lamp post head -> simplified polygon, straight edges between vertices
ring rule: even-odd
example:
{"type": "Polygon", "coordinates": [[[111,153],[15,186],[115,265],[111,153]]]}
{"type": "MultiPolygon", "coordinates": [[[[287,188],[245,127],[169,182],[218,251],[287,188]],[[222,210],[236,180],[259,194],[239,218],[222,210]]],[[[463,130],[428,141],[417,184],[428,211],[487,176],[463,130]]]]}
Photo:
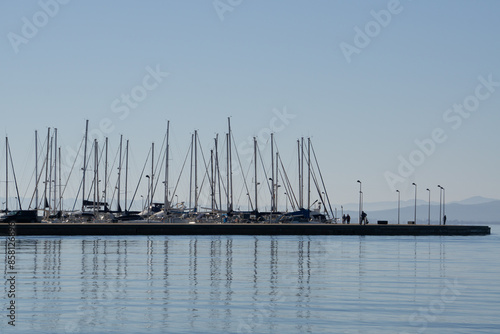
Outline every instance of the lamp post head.
{"type": "Polygon", "coordinates": [[[430,191],[430,189],[428,188],[425,190],[430,191]]]}
{"type": "Polygon", "coordinates": [[[356,181],[359,183],[361,183],[361,181],[359,180],[356,181]]]}
{"type": "Polygon", "coordinates": [[[415,182],[413,182],[412,185],[417,186],[415,182]]]}

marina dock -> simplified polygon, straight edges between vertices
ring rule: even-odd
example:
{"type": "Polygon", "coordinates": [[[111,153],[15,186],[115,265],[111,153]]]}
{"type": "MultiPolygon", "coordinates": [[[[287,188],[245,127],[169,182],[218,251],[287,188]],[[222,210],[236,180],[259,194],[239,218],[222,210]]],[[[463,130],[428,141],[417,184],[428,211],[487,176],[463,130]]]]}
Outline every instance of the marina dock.
{"type": "Polygon", "coordinates": [[[489,226],[471,225],[399,225],[395,224],[381,225],[333,224],[314,224],[310,223],[302,224],[235,224],[231,223],[223,224],[210,224],[206,223],[190,224],[150,223],[84,223],[80,224],[56,223],[16,223],[14,229],[8,224],[0,224],[0,236],[9,236],[9,228],[18,236],[59,236],[128,235],[376,235],[399,236],[452,236],[490,235],[491,231],[489,226]]]}

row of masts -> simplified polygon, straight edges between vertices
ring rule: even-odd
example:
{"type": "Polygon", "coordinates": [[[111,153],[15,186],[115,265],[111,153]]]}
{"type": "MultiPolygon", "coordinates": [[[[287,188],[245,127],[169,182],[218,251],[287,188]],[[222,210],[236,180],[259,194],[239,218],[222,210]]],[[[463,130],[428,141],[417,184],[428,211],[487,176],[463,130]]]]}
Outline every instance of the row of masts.
{"type": "MultiPolygon", "coordinates": [[[[249,204],[248,209],[255,214],[259,213],[259,184],[267,184],[270,194],[270,214],[278,213],[278,200],[279,188],[283,186],[282,193],[286,196],[287,208],[289,202],[293,210],[311,210],[311,190],[313,181],[317,189],[320,202],[329,206],[330,214],[324,204],[324,210],[329,216],[333,217],[330,203],[310,138],[297,140],[298,192],[297,198],[276,146],[273,132],[270,136],[270,175],[268,175],[260,151],[257,138],[253,136],[253,195],[243,172],[243,183],[249,204]],[[315,174],[312,164],[312,153],[317,166],[315,174]]],[[[205,203],[200,204],[200,198],[203,186],[208,187],[210,200],[209,210],[213,212],[224,212],[228,215],[234,211],[233,170],[233,162],[238,162],[240,170],[243,170],[238,152],[233,152],[231,121],[228,117],[226,138],[226,176],[222,175],[219,135],[215,136],[208,164],[203,153],[197,129],[191,136],[191,141],[186,160],[190,156],[188,210],[196,214],[205,203]],[[201,155],[203,162],[203,174],[199,169],[201,155]],[[223,193],[225,195],[226,207],[222,207],[223,193]]],[[[63,211],[63,197],[71,175],[72,168],[65,183],[62,182],[61,161],[61,149],[58,145],[58,133],[56,128],[52,130],[48,128],[44,152],[39,152],[37,131],[35,131],[35,190],[29,209],[44,210],[45,216],[56,215],[63,211]],[[40,190],[43,182],[43,197],[41,202],[40,190]],[[44,160],[40,167],[39,160],[44,160]]],[[[96,138],[90,146],[88,136],[89,120],[85,125],[85,133],[83,141],[83,156],[82,177],[77,197],[81,196],[81,211],[91,211],[95,213],[112,209],[108,206],[110,174],[108,157],[109,145],[107,136],[101,148],[96,138]],[[90,169],[94,170],[92,180],[88,180],[90,169]],[[104,165],[104,177],[102,186],[100,177],[104,165]]],[[[158,167],[159,162],[164,160],[163,195],[163,211],[168,212],[172,209],[172,204],[182,172],[174,187],[169,184],[170,138],[170,122],[167,122],[165,139],[163,145],[163,158],[155,159],[155,146],[153,142],[147,159],[151,156],[150,172],[146,175],[148,191],[143,209],[152,207],[158,181],[157,171],[163,169],[158,167]],[[169,192],[169,188],[174,188],[173,193],[169,192]]],[[[121,134],[118,152],[118,168],[116,185],[113,198],[116,192],[116,212],[130,211],[138,189],[138,183],[131,201],[128,197],[129,191],[129,140],[124,141],[121,134]],[[124,210],[122,210],[122,193],[124,193],[124,210]]],[[[9,162],[13,173],[13,164],[8,139],[6,137],[6,173],[5,210],[8,211],[8,194],[9,162]]],[[[22,209],[16,179],[15,181],[18,205],[22,209]]],[[[145,164],[139,180],[141,180],[146,169],[145,164]]]]}

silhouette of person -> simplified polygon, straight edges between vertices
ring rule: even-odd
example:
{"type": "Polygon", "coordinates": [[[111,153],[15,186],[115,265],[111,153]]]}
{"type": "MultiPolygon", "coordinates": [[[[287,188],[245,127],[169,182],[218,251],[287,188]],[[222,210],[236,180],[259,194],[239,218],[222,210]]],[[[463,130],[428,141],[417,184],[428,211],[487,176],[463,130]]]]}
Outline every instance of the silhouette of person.
{"type": "Polygon", "coordinates": [[[347,215],[343,214],[342,219],[342,224],[344,224],[346,220],[346,216],[347,215]]]}
{"type": "Polygon", "coordinates": [[[362,223],[366,224],[366,222],[367,214],[363,211],[362,210],[361,217],[361,223],[359,224],[364,224],[362,223]]]}
{"type": "Polygon", "coordinates": [[[447,219],[446,215],[444,215],[443,220],[443,225],[446,225],[446,221],[447,219]]]}
{"type": "Polygon", "coordinates": [[[349,214],[347,214],[346,218],[347,224],[351,224],[350,223],[351,218],[349,214]]]}

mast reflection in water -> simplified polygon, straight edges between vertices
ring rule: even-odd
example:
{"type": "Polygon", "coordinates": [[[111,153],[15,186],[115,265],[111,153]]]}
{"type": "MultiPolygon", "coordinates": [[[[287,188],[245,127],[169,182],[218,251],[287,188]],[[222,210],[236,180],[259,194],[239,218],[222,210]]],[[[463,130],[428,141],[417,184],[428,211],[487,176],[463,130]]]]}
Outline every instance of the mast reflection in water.
{"type": "MultiPolygon", "coordinates": [[[[348,236],[166,236],[140,237],[18,237],[17,242],[18,293],[16,333],[39,331],[52,333],[133,332],[192,332],[215,333],[225,332],[256,333],[285,332],[289,333],[348,332],[353,329],[372,332],[386,330],[414,332],[435,326],[454,332],[452,324],[473,320],[478,329],[483,324],[500,324],[493,312],[499,310],[498,303],[491,304],[500,297],[498,284],[487,284],[498,277],[500,266],[490,266],[490,271],[478,275],[485,266],[484,261],[497,262],[492,257],[485,259],[484,242],[496,237],[370,237],[348,236]],[[440,302],[440,293],[451,283],[457,294],[448,295],[450,302],[440,302]],[[488,295],[476,291],[478,280],[490,286],[488,295]],[[483,256],[474,259],[464,256],[465,252],[483,256]],[[429,313],[426,319],[419,309],[429,313]]],[[[5,240],[1,240],[0,249],[6,250],[5,240]]],[[[499,247],[493,241],[491,247],[499,247]]]]}

